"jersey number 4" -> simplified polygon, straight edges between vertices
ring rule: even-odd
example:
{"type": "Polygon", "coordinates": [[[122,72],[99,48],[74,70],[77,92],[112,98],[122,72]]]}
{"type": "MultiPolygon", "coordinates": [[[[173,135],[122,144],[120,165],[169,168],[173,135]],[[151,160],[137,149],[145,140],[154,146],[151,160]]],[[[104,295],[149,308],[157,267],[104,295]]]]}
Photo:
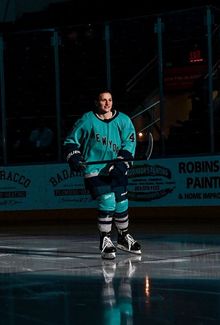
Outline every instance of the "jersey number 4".
{"type": "Polygon", "coordinates": [[[135,135],[136,134],[132,133],[129,138],[131,142],[134,142],[135,140],[135,135]]]}

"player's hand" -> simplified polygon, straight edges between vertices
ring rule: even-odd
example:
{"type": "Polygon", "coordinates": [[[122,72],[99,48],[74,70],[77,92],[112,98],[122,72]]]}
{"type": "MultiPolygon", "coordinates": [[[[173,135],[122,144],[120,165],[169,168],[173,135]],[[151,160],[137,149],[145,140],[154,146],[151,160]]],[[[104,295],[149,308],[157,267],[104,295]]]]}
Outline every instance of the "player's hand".
{"type": "Polygon", "coordinates": [[[81,172],[85,169],[84,160],[80,153],[76,153],[74,154],[73,154],[69,157],[67,161],[71,170],[72,171],[77,172],[81,172]]]}
{"type": "Polygon", "coordinates": [[[121,161],[122,162],[118,162],[114,163],[114,164],[110,170],[110,173],[109,173],[112,178],[116,178],[121,177],[126,175],[129,168],[128,163],[121,161]]]}

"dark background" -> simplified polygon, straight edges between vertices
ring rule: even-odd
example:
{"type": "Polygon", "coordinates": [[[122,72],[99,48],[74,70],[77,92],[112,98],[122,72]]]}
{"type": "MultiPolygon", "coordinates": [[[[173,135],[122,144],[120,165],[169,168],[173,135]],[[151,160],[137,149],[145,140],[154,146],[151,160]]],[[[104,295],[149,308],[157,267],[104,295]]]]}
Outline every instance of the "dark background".
{"type": "Polygon", "coordinates": [[[27,12],[17,19],[13,25],[23,27],[52,27],[66,25],[73,25],[83,23],[102,22],[107,20],[124,19],[132,17],[137,17],[155,14],[161,14],[178,10],[182,10],[190,8],[195,8],[206,5],[219,6],[219,1],[213,0],[209,0],[205,1],[201,0],[188,1],[150,1],[136,0],[135,2],[129,1],[122,1],[80,0],[71,0],[69,1],[51,3],[43,10],[36,12],[27,12]]]}

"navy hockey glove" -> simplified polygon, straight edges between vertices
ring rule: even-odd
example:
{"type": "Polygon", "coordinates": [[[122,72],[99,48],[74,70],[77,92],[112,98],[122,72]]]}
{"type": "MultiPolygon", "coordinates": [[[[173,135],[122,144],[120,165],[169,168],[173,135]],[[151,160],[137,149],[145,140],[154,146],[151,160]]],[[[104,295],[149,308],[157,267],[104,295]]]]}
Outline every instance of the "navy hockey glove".
{"type": "Polygon", "coordinates": [[[78,150],[74,150],[76,151],[73,151],[68,154],[66,159],[68,163],[71,170],[72,171],[77,172],[81,172],[85,169],[85,165],[83,164],[84,160],[81,154],[78,150]]]}
{"type": "MultiPolygon", "coordinates": [[[[114,178],[121,177],[127,175],[127,172],[130,167],[131,167],[132,163],[133,162],[123,161],[117,161],[119,162],[115,162],[113,166],[110,169],[110,175],[114,178]]],[[[129,159],[127,160],[132,160],[133,158],[132,154],[127,150],[121,149],[118,153],[118,158],[120,158],[124,160],[129,159]]]]}
{"type": "Polygon", "coordinates": [[[129,167],[128,163],[121,161],[122,162],[118,162],[114,163],[113,167],[110,171],[110,176],[113,178],[118,178],[126,175],[129,168],[129,167]]]}

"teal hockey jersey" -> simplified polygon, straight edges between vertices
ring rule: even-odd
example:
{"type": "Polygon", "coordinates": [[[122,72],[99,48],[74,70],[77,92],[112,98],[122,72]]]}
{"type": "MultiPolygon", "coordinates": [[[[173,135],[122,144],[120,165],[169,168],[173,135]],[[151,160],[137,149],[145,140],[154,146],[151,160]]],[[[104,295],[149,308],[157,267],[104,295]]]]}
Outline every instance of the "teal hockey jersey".
{"type": "Polygon", "coordinates": [[[85,174],[99,174],[101,170],[104,170],[105,164],[101,163],[103,160],[116,159],[118,155],[118,150],[127,150],[134,158],[136,146],[136,134],[134,126],[130,118],[125,114],[121,112],[115,111],[112,118],[107,120],[103,120],[99,118],[94,111],[89,111],[82,116],[74,125],[71,131],[64,141],[64,145],[69,147],[73,150],[79,150],[86,162],[95,161],[100,161],[100,164],[94,165],[88,165],[85,170],[85,174]]]}

